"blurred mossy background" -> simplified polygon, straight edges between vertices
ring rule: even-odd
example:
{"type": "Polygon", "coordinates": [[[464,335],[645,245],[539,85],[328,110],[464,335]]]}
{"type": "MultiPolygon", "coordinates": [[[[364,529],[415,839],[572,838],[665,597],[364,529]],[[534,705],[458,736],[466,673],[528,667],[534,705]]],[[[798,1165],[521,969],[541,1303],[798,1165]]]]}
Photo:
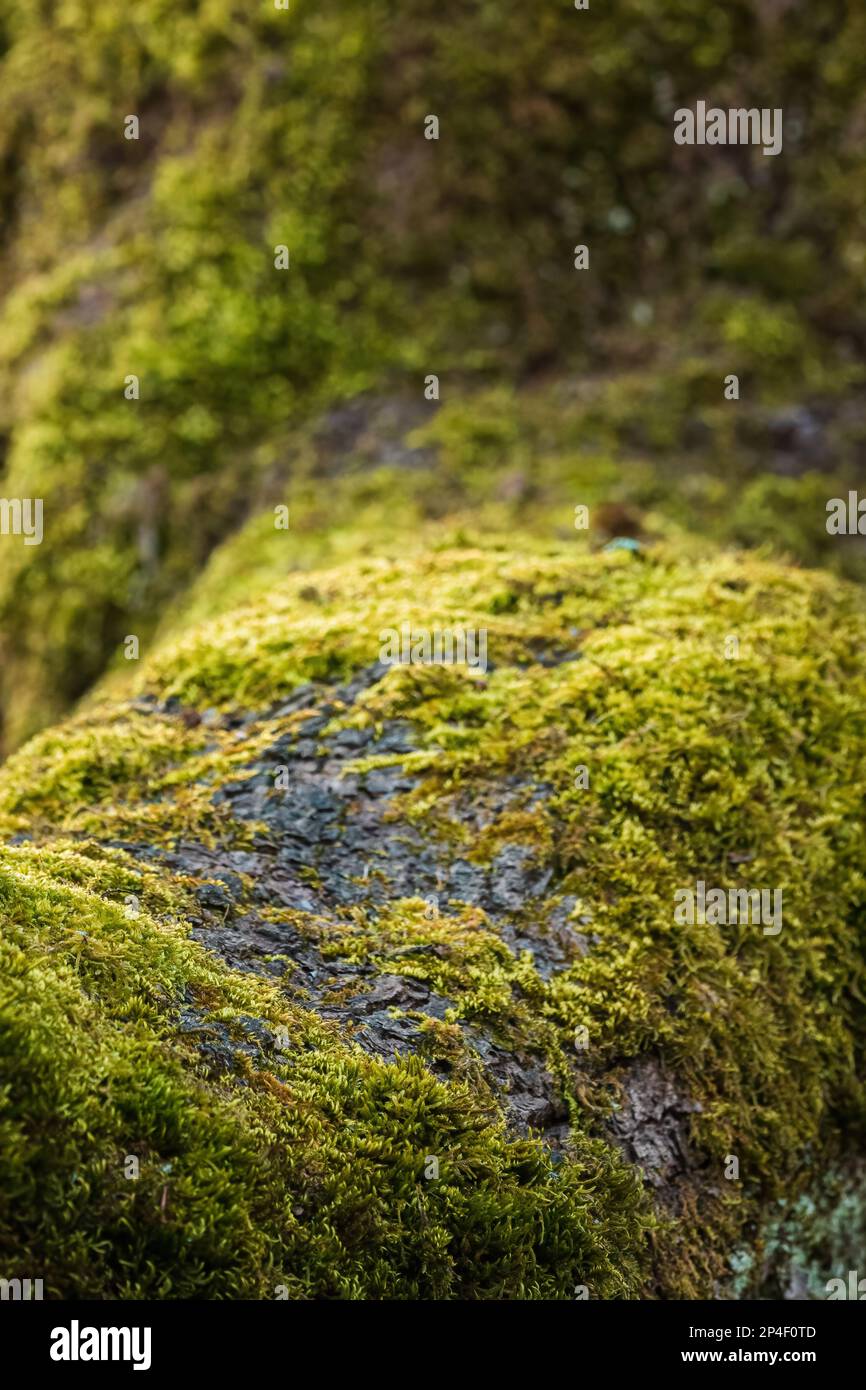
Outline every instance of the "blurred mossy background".
{"type": "Polygon", "coordinates": [[[569,533],[576,503],[596,509],[589,545],[625,530],[755,545],[861,577],[866,569],[864,542],[826,536],[825,502],[862,478],[866,249],[864,8],[854,0],[730,0],[610,0],[577,12],[569,0],[401,0],[292,0],[289,12],[259,0],[0,0],[0,495],[45,498],[45,542],[37,548],[4,541],[0,558],[0,740],[5,753],[58,716],[117,660],[126,633],[147,640],[178,611],[212,551],[243,527],[243,538],[210,574],[241,597],[249,569],[286,569],[395,541],[452,512],[470,527],[515,522],[552,538],[569,533]],[[784,110],[784,149],[774,159],[751,147],[676,147],[672,113],[697,102],[784,110]],[[292,544],[276,554],[267,508],[292,507],[292,544]],[[424,378],[439,375],[441,403],[424,400],[424,378]],[[741,400],[723,400],[726,374],[739,375],[741,400]],[[426,115],[439,116],[439,141],[423,138],[426,115]],[[140,377],[140,401],[124,399],[127,375],[140,377]],[[589,270],[574,270],[577,244],[590,247],[589,270]],[[290,270],[275,270],[275,246],[290,248],[290,270]],[[123,138],[129,114],[139,116],[140,139],[123,138]]]}

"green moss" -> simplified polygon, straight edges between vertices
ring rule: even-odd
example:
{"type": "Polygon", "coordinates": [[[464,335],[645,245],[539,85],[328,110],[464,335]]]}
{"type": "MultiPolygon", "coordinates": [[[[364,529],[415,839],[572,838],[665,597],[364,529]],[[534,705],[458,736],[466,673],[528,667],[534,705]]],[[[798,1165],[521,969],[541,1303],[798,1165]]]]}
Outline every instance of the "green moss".
{"type": "Polygon", "coordinates": [[[274,1297],[280,1284],[294,1297],[571,1296],[575,1282],[587,1282],[599,1297],[634,1293],[641,1263],[641,1206],[632,1177],[603,1145],[587,1143],[556,1173],[537,1144],[507,1140],[500,1123],[459,1084],[445,1088],[413,1060],[386,1065],[364,1057],[306,1011],[288,1007],[275,988],[224,969],[187,938],[181,920],[138,883],[146,909],[131,911],[111,899],[136,880],[112,857],[100,875],[82,855],[59,848],[43,859],[25,851],[4,850],[0,875],[4,1081],[0,1107],[0,1158],[4,1175],[1,1222],[15,1237],[5,1256],[10,1273],[38,1267],[50,1297],[274,1297]],[[196,1045],[221,1024],[234,1034],[249,1015],[285,1032],[280,1055],[250,1063],[241,1075],[213,1073],[196,1045]],[[430,1154],[440,1158],[440,1178],[427,1183],[423,1170],[430,1154]],[[183,1007],[197,1009],[196,1031],[181,1026],[183,1007]],[[124,1176],[129,1156],[139,1159],[139,1177],[124,1176]]]}
{"type": "MultiPolygon", "coordinates": [[[[864,1126],[861,814],[866,726],[862,665],[866,630],[858,591],[825,575],[788,569],[766,560],[658,545],[634,554],[487,533],[484,547],[456,549],[450,522],[435,545],[392,558],[369,556],[273,582],[266,570],[243,607],[167,641],[132,680],[135,691],[179,699],[175,715],[117,698],[29,745],[0,772],[0,801],[9,831],[38,834],[41,847],[9,850],[5,878],[12,1032],[31,1062],[55,1015],[34,1012],[51,993],[59,1030],[44,1093],[69,1120],[69,1142],[92,1194],[100,1174],[110,1230],[135,1197],[117,1174],[117,1153],[143,1148],[184,1167],[176,1226],[166,1235],[156,1175],[132,1226],[131,1269],[165,1239],[175,1260],[188,1223],[202,1235],[170,1289],[153,1276],[156,1292],[258,1290],[281,1263],[296,1294],[565,1294],[578,1282],[609,1294],[647,1288],[645,1228],[633,1186],[598,1135],[633,1061],[661,1055],[695,1104],[690,1141],[720,1177],[703,1196],[688,1184],[678,1219],[658,1228],[653,1278],[667,1293],[706,1294],[748,1226],[783,1192],[806,1190],[819,1156],[864,1126]],[[452,1014],[426,1025],[424,1056],[455,1062],[453,1086],[442,1086],[414,1062],[375,1063],[276,989],[221,968],[183,934],[190,882],[99,849],[98,841],[247,843],[250,834],[210,801],[215,788],[260,765],[263,750],[304,723],[310,711],[268,714],[302,680],[341,679],[376,662],[382,628],[466,625],[487,631],[489,668],[397,666],[346,706],[334,695],[330,730],[410,719],[418,745],[412,754],[357,758],[355,772],[398,760],[417,780],[388,813],[482,866],[515,844],[529,853],[540,894],[514,913],[541,925],[568,900],[572,924],[592,936],[592,947],[545,978],[476,904],[442,900],[438,909],[388,889],[380,911],[355,909],[329,918],[274,909],[333,960],[366,961],[385,973],[418,977],[451,1000],[452,1014]],[[572,1119],[573,1155],[553,1172],[539,1149],[506,1139],[490,1087],[473,1083],[457,1020],[543,1062],[562,1086],[572,1119]],[[205,991],[209,1013],[284,1021],[311,1046],[245,1089],[204,1076],[176,1022],[180,1002],[205,991]],[[781,886],[785,921],[777,937],[743,923],[716,930],[675,924],[674,893],[699,879],[725,887],[781,886]],[[416,1174],[421,1152],[453,1155],[454,1177],[428,1235],[394,1233],[403,1204],[433,1201],[416,1174]],[[81,1066],[98,1077],[147,1055],[132,1095],[93,1128],[94,1095],[69,1058],[81,1031],[81,1066]],[[310,1165],[323,1198],[315,1232],[284,1226],[310,1165]],[[258,713],[242,736],[179,715],[214,705],[258,713]],[[197,1163],[223,1191],[208,1226],[197,1163]],[[265,1150],[273,1156],[247,1197],[238,1196],[265,1150]],[[740,1158],[741,1184],[722,1184],[727,1155],[740,1158]],[[145,906],[133,925],[119,904],[132,892],[145,906]],[[515,1201],[518,1225],[506,1241],[495,1233],[515,1201]],[[25,936],[42,943],[27,969],[18,953],[25,936]],[[91,838],[74,851],[62,837],[71,830],[91,838]],[[305,1104],[281,1110],[282,1085],[305,1104]],[[550,1238],[537,1246],[541,1209],[550,1238]],[[248,1232],[233,1256],[237,1222],[248,1232]]],[[[15,1152],[44,1154],[25,1119],[34,1103],[17,1071],[9,1105],[15,1152]]],[[[44,1222],[64,1222],[72,1178],[55,1175],[44,1222]]],[[[56,1287],[77,1286],[78,1224],[56,1287]]],[[[126,1287],[109,1253],[92,1277],[114,1291],[126,1287]]]]}
{"type": "Polygon", "coordinates": [[[8,1203],[24,1271],[39,1263],[57,1294],[265,1294],[282,1281],[297,1296],[568,1296],[577,1282],[603,1297],[652,1289],[704,1295],[775,1193],[811,1183],[817,1158],[862,1128],[863,623],[855,591],[757,556],[710,554],[713,541],[764,546],[862,579],[860,547],[827,537],[824,502],[857,483],[862,441],[844,406],[863,379],[849,346],[863,338],[864,192],[850,131],[861,101],[862,12],[833,27],[817,6],[767,26],[744,0],[711,13],[697,0],[595,13],[490,0],[468,7],[306,4],[239,17],[229,0],[188,7],[73,0],[51,17],[15,0],[0,17],[0,430],[4,495],[45,498],[46,543],[36,550],[5,537],[0,588],[0,741],[5,752],[62,714],[111,668],[79,716],[26,745],[0,771],[1,830],[32,841],[3,851],[4,1034],[10,1062],[0,1121],[8,1203]],[[419,746],[401,762],[419,783],[391,812],[482,866],[524,847],[546,887],[523,913],[544,922],[567,901],[593,948],[546,979],[475,905],[452,901],[431,921],[418,899],[391,892],[381,913],[291,919],[328,954],[423,977],[453,1001],[451,1021],[428,1022],[425,1057],[458,1059],[456,1083],[445,1087],[415,1061],[376,1063],[276,988],[220,967],[186,934],[192,884],[115,846],[247,846],[257,831],[213,796],[305,718],[270,714],[299,682],[344,680],[377,661],[382,629],[403,623],[485,629],[490,670],[396,668],[348,708],[334,697],[331,729],[409,718],[419,746]],[[744,1182],[724,1195],[686,1190],[676,1222],[659,1224],[599,1131],[635,1061],[661,1055],[696,1100],[691,1139],[712,1166],[737,1153],[744,1182]],[[734,55],[747,86],[790,113],[784,184],[755,150],[735,167],[689,157],[671,178],[673,107],[726,85],[734,55]],[[564,1090],[574,1131],[566,1163],[507,1136],[493,1092],[470,1077],[458,1019],[546,1062],[564,1090]],[[672,893],[698,879],[785,886],[783,934],[688,932],[673,924],[672,893]],[[211,1075],[180,1008],[240,1038],[245,1015],[291,1031],[292,1055],[211,1075]],[[832,415],[826,472],[769,457],[767,418],[781,405],[814,401],[832,415]],[[241,733],[197,721],[188,706],[252,713],[241,733]],[[640,536],[640,552],[597,554],[609,535],[640,536]],[[427,1150],[444,1160],[440,1187],[418,1176],[427,1150]],[[423,379],[435,370],[443,393],[438,414],[423,401],[423,379]],[[377,405],[394,399],[407,420],[387,430],[377,405]],[[575,277],[572,246],[590,245],[592,270],[575,277]],[[742,376],[737,409],[720,394],[729,371],[742,376]],[[128,633],[141,639],[141,668],[119,655],[128,633]],[[443,120],[440,142],[422,139],[431,106],[443,120]],[[122,1178],[124,1153],[142,1156],[139,1182],[122,1178]],[[140,115],[142,140],[123,140],[126,113],[140,115]],[[291,506],[291,531],[274,529],[275,503],[291,506]],[[276,245],[290,246],[291,273],[274,269],[276,245]],[[590,506],[590,532],[574,531],[575,506],[590,506]],[[575,1061],[574,1034],[587,1029],[590,1057],[575,1061]],[[127,375],[140,376],[141,400],[123,398],[127,375]],[[796,133],[803,91],[810,91],[808,127],[796,133]],[[74,93],[62,108],[44,99],[46,88],[74,93]]]}
{"type": "MultiPolygon", "coordinates": [[[[287,12],[263,5],[240,20],[230,0],[187,7],[140,3],[135,26],[118,0],[71,1],[58,16],[16,0],[5,8],[0,47],[0,203],[5,231],[0,246],[0,425],[4,496],[43,496],[48,534],[40,550],[5,544],[0,591],[2,741],[7,750],[64,712],[108,666],[130,631],[146,641],[218,544],[296,473],[297,435],[337,402],[397,390],[421,404],[425,376],[438,373],[446,405],[469,385],[514,382],[552,368],[565,375],[566,393],[624,372],[633,381],[584,413],[574,435],[626,435],[626,457],[612,461],[605,444],[573,474],[568,450],[558,447],[560,496],[578,479],[599,490],[599,458],[614,492],[707,533],[707,517],[738,497],[719,383],[737,370],[751,406],[860,389],[850,345],[862,336],[863,198],[848,129],[858,110],[863,17],[852,10],[836,28],[810,6],[788,18],[782,35],[741,0],[708,26],[701,0],[676,0],[650,16],[641,0],[586,19],[563,3],[540,17],[516,0],[434,11],[421,0],[400,7],[299,2],[287,12]],[[671,177],[674,107],[727,82],[734,58],[750,88],[787,111],[784,184],[757,150],[736,168],[691,158],[671,177]],[[647,466],[632,441],[679,453],[685,427],[698,423],[714,434],[697,463],[697,496],[682,499],[682,459],[647,466]],[[46,88],[73,93],[61,116],[43,100],[46,88]],[[591,246],[591,271],[573,270],[573,246],[591,246]],[[422,138],[431,106],[443,122],[439,141],[422,138]],[[807,130],[796,133],[804,90],[813,91],[807,130]],[[290,272],[274,270],[274,246],[290,247],[290,272]],[[141,400],[123,398],[127,375],[140,376],[141,400]],[[123,139],[127,114],[139,115],[140,140],[123,139]]],[[[475,402],[470,453],[496,453],[507,477],[537,459],[530,436],[475,402]]],[[[817,542],[795,552],[810,562],[832,562],[835,553],[817,542]]],[[[424,489],[432,507],[442,478],[429,474],[424,489]]],[[[767,471],[766,451],[758,450],[751,471],[767,471]]]]}

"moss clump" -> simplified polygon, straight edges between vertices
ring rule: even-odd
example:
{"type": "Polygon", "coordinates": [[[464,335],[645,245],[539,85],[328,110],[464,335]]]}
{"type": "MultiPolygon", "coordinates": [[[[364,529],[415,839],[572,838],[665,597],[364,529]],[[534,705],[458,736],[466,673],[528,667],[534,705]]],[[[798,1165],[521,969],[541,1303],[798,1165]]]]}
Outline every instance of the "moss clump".
{"type": "Polygon", "coordinates": [[[638,1287],[645,1216],[633,1177],[602,1144],[586,1143],[557,1171],[537,1143],[507,1139],[500,1121],[459,1084],[446,1088],[413,1059],[386,1064],[364,1057],[311,1014],[289,1006],[272,986],[228,971],[192,941],[165,902],[111,861],[99,868],[69,848],[44,857],[7,849],[0,864],[0,914],[3,923],[0,1010],[4,1081],[0,1110],[0,1163],[4,1176],[0,1220],[8,1275],[38,1267],[49,1297],[276,1297],[280,1285],[293,1297],[568,1297],[580,1281],[602,1296],[626,1296],[638,1287]],[[252,1019],[262,1046],[253,1060],[234,1050],[252,1019]],[[132,909],[113,898],[134,883],[143,906],[132,909]],[[424,1180],[430,1155],[439,1161],[439,1179],[424,1180]],[[214,1039],[222,1037],[223,1062],[215,1061],[214,1039]]]}
{"type": "MultiPolygon", "coordinates": [[[[170,637],[133,678],[56,734],[38,737],[0,771],[0,810],[8,833],[35,837],[4,855],[5,1018],[13,1065],[5,1109],[16,1249],[43,1260],[56,1227],[57,1291],[258,1293],[282,1282],[297,1296],[567,1296],[581,1283],[600,1296],[648,1292],[707,1297],[732,1273],[728,1261],[781,1195],[809,1194],[824,1163],[864,1131],[862,876],[860,844],[866,728],[863,665],[866,625],[857,591],[838,580],[754,558],[667,546],[603,553],[513,533],[461,548],[448,521],[398,558],[379,553],[280,580],[265,565],[242,607],[170,637]],[[297,934],[277,956],[341,966],[323,995],[219,964],[219,935],[185,937],[195,881],[151,851],[207,844],[212,864],[257,845],[303,866],[289,900],[272,897],[261,869],[238,888],[237,905],[297,934]],[[686,1104],[687,1167],[650,1209],[640,1198],[639,1174],[616,1157],[615,1128],[648,1058],[663,1064],[686,1104]],[[425,1019],[416,1059],[375,1060],[359,1049],[363,1029],[340,1011],[364,983],[355,966],[441,994],[448,1009],[425,1019]],[[470,1078],[483,1048],[546,1070],[569,1118],[562,1154],[506,1135],[507,1096],[470,1078]],[[754,923],[685,927],[674,920],[675,893],[699,880],[724,888],[773,887],[783,890],[783,930],[771,936],[754,923]],[[488,669],[425,665],[376,668],[383,629],[464,626],[487,632],[488,669]],[[243,1016],[290,1030],[288,1058],[243,1055],[215,1078],[182,1021],[185,1007],[234,1027],[243,1016]],[[342,822],[291,858],[293,829],[321,800],[341,737],[354,748],[336,778],[359,779],[342,822]],[[338,876],[328,846],[351,832],[364,785],[398,767],[403,780],[338,876]],[[139,1151],[150,1165],[145,1184],[124,1183],[121,1159],[139,1151]],[[411,728],[411,745],[375,752],[381,733],[411,728]],[[442,1156],[443,1187],[427,1186],[420,1163],[442,1156]],[[299,768],[284,794],[273,788],[275,763],[299,768]],[[50,1154],[44,1136],[48,1113],[64,1118],[50,1154]],[[564,929],[572,944],[555,960],[548,949],[564,929]],[[728,1156],[739,1159],[739,1181],[724,1181],[728,1156]],[[132,893],[141,913],[131,920],[121,904],[132,893]],[[171,1252],[171,1285],[155,1251],[171,1252]],[[264,788],[244,811],[245,787],[264,788]]],[[[203,588],[195,602],[205,612],[218,601],[203,588]]]]}
{"type": "MultiPolygon", "coordinates": [[[[241,17],[232,0],[190,6],[140,0],[132,27],[122,0],[71,0],[50,16],[27,0],[9,0],[0,23],[0,287],[0,432],[3,496],[45,499],[47,542],[40,550],[5,544],[0,583],[0,707],[4,750],[65,712],[109,663],[128,632],[150,636],[164,608],[186,588],[216,544],[247,518],[274,480],[294,476],[296,430],[364,390],[407,392],[421,405],[425,374],[440,373],[445,402],[465,383],[512,382],[542,370],[647,373],[647,387],[619,400],[621,426],[661,444],[719,400],[724,373],[741,372],[744,401],[804,401],[863,383],[850,346],[862,339],[863,200],[856,144],[864,18],[851,6],[840,21],[805,5],[777,25],[740,0],[708,23],[703,0],[667,0],[650,14],[642,0],[588,17],[562,2],[539,13],[517,0],[431,6],[427,0],[357,5],[301,0],[285,12],[263,3],[241,17]],[[723,105],[750,104],[754,92],[786,113],[784,161],[743,149],[736,163],[672,145],[673,110],[712,91],[723,105]],[[574,271],[574,244],[591,247],[591,270],[574,271]],[[69,91],[62,113],[45,105],[45,89],[69,91]],[[424,120],[438,107],[440,140],[424,140],[424,120]],[[290,271],[274,269],[275,246],[290,248],[290,271]],[[139,117],[139,140],[123,138],[127,115],[139,117]],[[128,376],[140,378],[140,400],[124,398],[128,376]]],[[[660,477],[658,489],[677,511],[679,471],[660,477]]],[[[713,453],[724,457],[727,425],[717,419],[713,453]]]]}

